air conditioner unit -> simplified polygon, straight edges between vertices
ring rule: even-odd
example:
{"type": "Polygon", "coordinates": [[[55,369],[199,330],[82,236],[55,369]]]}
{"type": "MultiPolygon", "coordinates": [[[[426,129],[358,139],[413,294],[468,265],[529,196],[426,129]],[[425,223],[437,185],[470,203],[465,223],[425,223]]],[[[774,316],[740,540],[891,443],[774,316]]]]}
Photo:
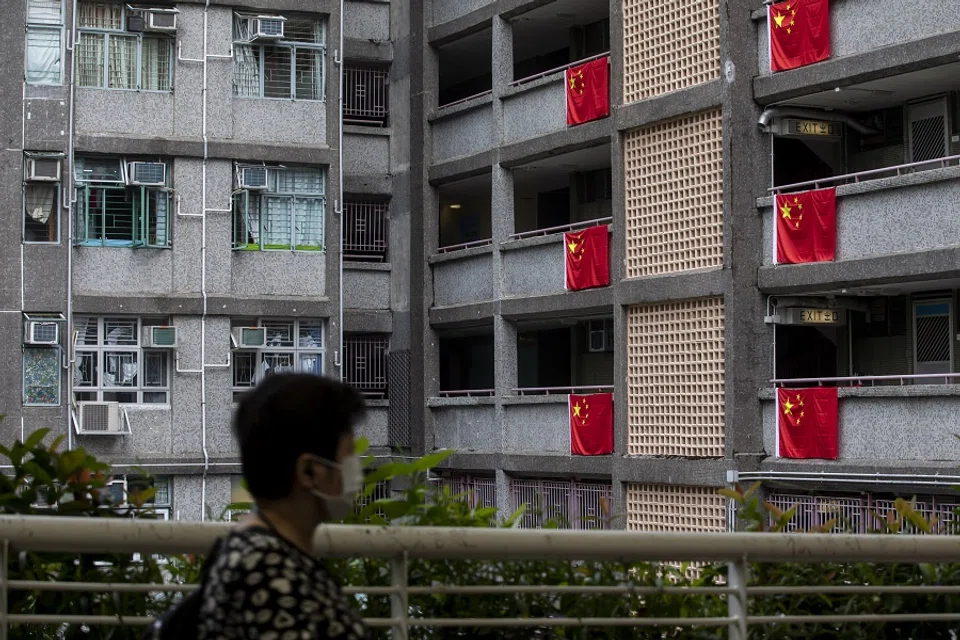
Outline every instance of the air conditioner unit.
{"type": "Polygon", "coordinates": [[[55,182],[60,180],[61,174],[61,163],[59,158],[28,158],[26,164],[27,181],[40,181],[55,182]]]}
{"type": "Polygon", "coordinates": [[[166,164],[161,162],[138,162],[129,162],[127,168],[128,184],[136,186],[166,186],[166,164]]]}
{"type": "Polygon", "coordinates": [[[588,351],[592,353],[608,352],[613,351],[613,332],[612,321],[608,320],[591,320],[588,324],[588,351]]]}
{"type": "Polygon", "coordinates": [[[82,434],[117,434],[124,433],[119,402],[78,402],[78,431],[82,434]]]}
{"type": "Polygon", "coordinates": [[[265,328],[259,327],[241,327],[232,329],[231,334],[231,342],[234,349],[242,349],[263,348],[266,344],[266,332],[265,328]]]}
{"type": "Polygon", "coordinates": [[[177,13],[173,11],[164,11],[152,10],[147,12],[146,17],[146,30],[153,32],[175,32],[177,28],[177,13]]]}
{"type": "Polygon", "coordinates": [[[131,15],[127,17],[127,31],[133,33],[140,33],[144,31],[146,26],[145,18],[141,15],[137,14],[138,15],[131,15]]]}
{"type": "Polygon", "coordinates": [[[59,323],[46,321],[27,321],[25,325],[24,343],[28,345],[55,345],[59,344],[59,323]]]}
{"type": "Polygon", "coordinates": [[[240,188],[254,190],[263,190],[267,189],[267,185],[268,171],[266,167],[243,167],[240,172],[240,188]]]}
{"type": "Polygon", "coordinates": [[[169,326],[149,326],[143,328],[142,339],[142,346],[145,348],[176,348],[178,338],[177,327],[169,326]]]}
{"type": "Polygon", "coordinates": [[[284,24],[286,20],[283,16],[258,16],[250,19],[249,25],[250,40],[278,40],[284,38],[284,24]]]}

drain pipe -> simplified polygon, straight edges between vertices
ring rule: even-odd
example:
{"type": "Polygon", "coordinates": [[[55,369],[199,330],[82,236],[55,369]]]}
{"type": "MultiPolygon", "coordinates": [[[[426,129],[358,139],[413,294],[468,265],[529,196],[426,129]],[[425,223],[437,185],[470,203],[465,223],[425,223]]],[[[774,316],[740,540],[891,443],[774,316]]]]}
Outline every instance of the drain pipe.
{"type": "Polygon", "coordinates": [[[340,222],[339,255],[339,351],[336,355],[335,362],[340,380],[344,380],[344,365],[343,360],[345,356],[344,347],[345,342],[344,311],[344,296],[343,292],[344,284],[343,230],[345,209],[344,200],[343,134],[344,72],[344,0],[340,0],[339,13],[339,24],[340,22],[338,61],[339,66],[338,99],[338,121],[339,125],[338,166],[339,200],[337,206],[340,222]]]}
{"type": "Polygon", "coordinates": [[[824,111],[815,109],[785,106],[774,106],[765,109],[758,120],[758,125],[763,128],[768,127],[775,118],[788,117],[812,118],[843,123],[862,134],[869,135],[878,133],[878,131],[864,125],[846,113],[824,111]]]}
{"type": "Polygon", "coordinates": [[[203,470],[201,478],[201,521],[206,521],[206,501],[207,477],[210,467],[209,454],[207,444],[207,387],[206,364],[206,329],[208,306],[206,274],[207,260],[207,180],[208,146],[207,124],[208,110],[208,62],[209,16],[210,0],[206,0],[204,8],[202,73],[202,130],[203,152],[201,176],[201,289],[202,305],[200,345],[201,415],[201,432],[203,463],[203,470]]]}
{"type": "MultiPolygon", "coordinates": [[[[67,379],[67,450],[73,449],[74,435],[73,417],[74,395],[74,370],[76,359],[73,337],[73,301],[72,297],[74,234],[75,227],[74,223],[75,207],[74,171],[75,81],[71,71],[70,76],[69,112],[68,119],[67,183],[68,195],[63,200],[67,206],[67,267],[66,290],[66,333],[63,339],[68,340],[64,367],[67,379]]],[[[78,1],[74,0],[72,11],[72,26],[68,51],[73,53],[75,49],[77,30],[78,1]]]]}

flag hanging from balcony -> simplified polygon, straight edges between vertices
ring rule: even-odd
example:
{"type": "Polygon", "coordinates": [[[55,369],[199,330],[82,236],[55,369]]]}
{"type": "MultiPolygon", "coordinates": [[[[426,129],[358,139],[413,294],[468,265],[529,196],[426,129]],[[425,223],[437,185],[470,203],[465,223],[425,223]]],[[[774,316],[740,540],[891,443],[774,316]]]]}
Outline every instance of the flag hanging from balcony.
{"type": "Polygon", "coordinates": [[[571,440],[571,454],[588,456],[613,454],[613,393],[602,393],[589,395],[569,395],[569,405],[571,440]]]}
{"type": "Polygon", "coordinates": [[[575,67],[567,68],[566,77],[567,126],[576,125],[609,116],[610,107],[609,96],[609,57],[603,57],[575,67]]]}
{"type": "Polygon", "coordinates": [[[836,387],[818,387],[806,389],[777,389],[778,435],[778,456],[783,458],[804,459],[838,459],[838,393],[836,387]]]}
{"type": "Polygon", "coordinates": [[[793,69],[827,59],[830,54],[830,25],[828,0],[789,0],[768,6],[768,16],[771,72],[793,69]]]}
{"type": "Polygon", "coordinates": [[[775,199],[776,235],[776,262],[793,264],[814,262],[831,261],[835,260],[836,244],[836,188],[786,194],[777,194],[775,199]]]}
{"type": "Polygon", "coordinates": [[[565,274],[565,289],[570,290],[579,290],[606,286],[610,285],[609,250],[609,226],[603,225],[564,234],[565,274]]]}

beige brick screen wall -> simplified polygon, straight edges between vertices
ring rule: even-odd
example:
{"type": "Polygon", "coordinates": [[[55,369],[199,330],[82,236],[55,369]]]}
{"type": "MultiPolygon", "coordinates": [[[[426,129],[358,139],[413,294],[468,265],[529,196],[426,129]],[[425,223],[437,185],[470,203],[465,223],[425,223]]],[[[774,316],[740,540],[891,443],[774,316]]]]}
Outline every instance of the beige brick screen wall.
{"type": "Polygon", "coordinates": [[[672,273],[688,270],[723,267],[723,203],[722,198],[723,158],[721,110],[713,109],[626,132],[624,142],[624,163],[626,215],[626,277],[631,278],[672,273]]]}
{"type": "Polygon", "coordinates": [[[720,76],[720,47],[719,0],[623,0],[624,41],[624,100],[626,104],[715,80],[720,76]]]}
{"type": "Polygon", "coordinates": [[[632,306],[627,313],[628,421],[628,455],[705,457],[723,457],[725,441],[724,404],[724,306],[722,297],[632,306]]]}
{"type": "Polygon", "coordinates": [[[721,532],[726,530],[726,499],[717,493],[716,488],[683,486],[628,484],[626,489],[627,503],[627,529],[636,531],[721,532]]]}

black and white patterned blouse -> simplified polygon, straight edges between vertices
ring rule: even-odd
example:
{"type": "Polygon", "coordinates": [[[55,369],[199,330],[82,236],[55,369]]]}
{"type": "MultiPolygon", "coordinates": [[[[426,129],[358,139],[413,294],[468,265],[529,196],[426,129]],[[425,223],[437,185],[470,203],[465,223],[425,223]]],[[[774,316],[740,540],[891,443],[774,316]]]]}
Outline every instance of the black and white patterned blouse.
{"type": "Polygon", "coordinates": [[[270,531],[258,527],[236,530],[225,539],[218,556],[211,566],[202,604],[199,640],[312,640],[316,639],[357,640],[367,638],[366,628],[339,587],[326,571],[322,563],[306,554],[289,542],[270,531]]]}

